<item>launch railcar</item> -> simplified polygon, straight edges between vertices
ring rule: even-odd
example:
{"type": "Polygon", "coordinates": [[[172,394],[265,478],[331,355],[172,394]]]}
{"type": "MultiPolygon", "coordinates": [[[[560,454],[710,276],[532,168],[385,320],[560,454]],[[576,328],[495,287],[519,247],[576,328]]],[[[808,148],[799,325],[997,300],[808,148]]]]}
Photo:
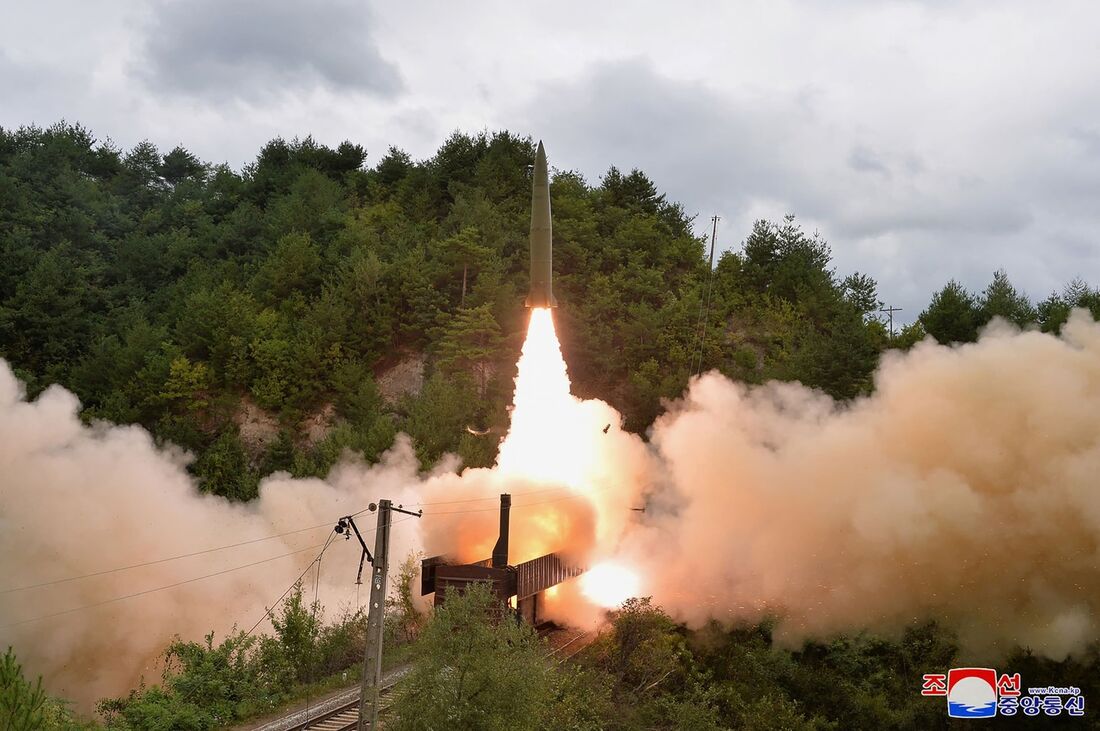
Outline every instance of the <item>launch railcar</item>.
{"type": "Polygon", "coordinates": [[[469,564],[451,564],[441,555],[422,560],[421,589],[423,595],[434,593],[436,606],[442,604],[448,591],[464,592],[470,585],[478,583],[488,584],[493,595],[504,604],[509,604],[514,596],[519,616],[533,625],[541,621],[540,613],[543,591],[583,573],[585,569],[562,560],[555,552],[515,565],[508,564],[510,495],[503,493],[500,497],[500,533],[491,558],[469,564]]]}

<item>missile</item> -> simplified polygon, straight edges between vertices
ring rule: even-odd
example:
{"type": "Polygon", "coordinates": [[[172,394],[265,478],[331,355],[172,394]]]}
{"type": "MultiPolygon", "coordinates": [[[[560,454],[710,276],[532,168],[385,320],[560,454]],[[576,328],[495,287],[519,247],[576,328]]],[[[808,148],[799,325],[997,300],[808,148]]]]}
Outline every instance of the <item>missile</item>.
{"type": "Polygon", "coordinates": [[[538,145],[533,175],[532,194],[532,208],[530,234],[530,291],[525,303],[528,308],[556,307],[557,303],[552,293],[552,229],[547,162],[544,147],[541,140],[538,145]]]}

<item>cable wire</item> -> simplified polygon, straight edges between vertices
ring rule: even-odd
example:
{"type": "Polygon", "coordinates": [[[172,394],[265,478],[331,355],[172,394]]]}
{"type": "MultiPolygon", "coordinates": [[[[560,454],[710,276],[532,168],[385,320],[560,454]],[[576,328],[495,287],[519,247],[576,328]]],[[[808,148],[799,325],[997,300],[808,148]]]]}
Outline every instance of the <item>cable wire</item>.
{"type": "MultiPolygon", "coordinates": [[[[0,595],[50,586],[114,573],[196,556],[242,546],[292,535],[333,525],[332,521],[286,532],[226,545],[144,562],[97,571],[81,575],[10,588],[0,589],[0,595]]],[[[357,516],[372,509],[369,506],[351,515],[357,516]]]]}
{"type": "Polygon", "coordinates": [[[699,321],[700,333],[698,345],[698,355],[693,351],[690,367],[692,374],[696,375],[701,371],[703,364],[707,324],[709,317],[714,265],[714,254],[717,222],[721,219],[715,214],[712,218],[713,225],[710,240],[710,256],[706,279],[704,285],[704,290],[700,294],[700,316],[699,321]]]}
{"type": "Polygon", "coordinates": [[[305,552],[323,546],[319,544],[311,546],[246,564],[162,586],[108,599],[102,601],[7,624],[0,625],[0,629],[5,629],[56,617],[121,601],[211,578],[305,552]]]}
{"type": "Polygon", "coordinates": [[[271,607],[265,606],[264,612],[260,617],[245,634],[250,636],[260,624],[267,618],[271,616],[275,607],[279,605],[290,592],[302,579],[314,564],[318,562],[323,554],[331,544],[336,534],[333,529],[317,557],[306,566],[299,576],[291,582],[280,596],[272,603],[271,607]]]}
{"type": "MultiPolygon", "coordinates": [[[[322,556],[334,539],[336,535],[334,529],[324,543],[315,545],[204,575],[183,580],[162,586],[144,590],[40,616],[0,625],[0,630],[45,620],[134,598],[234,572],[298,554],[321,547],[321,552],[294,583],[297,583],[322,556]]],[[[419,516],[410,516],[397,520],[391,520],[391,526],[419,516]]],[[[295,585],[292,583],[276,602],[277,605],[295,585]]],[[[249,631],[248,635],[262,622],[262,618],[249,631]]],[[[264,618],[268,616],[271,610],[265,608],[264,618]]],[[[369,532],[377,528],[372,528],[362,532],[369,532]]]]}
{"type": "Polygon", "coordinates": [[[86,574],[0,590],[0,595],[50,586],[114,573],[196,556],[283,537],[332,525],[331,523],[324,523],[279,534],[272,535],[231,544],[153,560],[94,572],[86,574]]]}

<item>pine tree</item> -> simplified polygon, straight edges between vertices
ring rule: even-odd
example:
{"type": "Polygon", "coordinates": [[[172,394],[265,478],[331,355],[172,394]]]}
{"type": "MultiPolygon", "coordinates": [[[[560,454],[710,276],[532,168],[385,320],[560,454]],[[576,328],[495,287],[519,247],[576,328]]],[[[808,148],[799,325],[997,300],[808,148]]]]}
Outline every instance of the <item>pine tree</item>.
{"type": "Polygon", "coordinates": [[[0,660],[0,728],[4,731],[38,731],[45,726],[45,706],[47,698],[39,677],[33,685],[23,677],[21,665],[17,661],[10,646],[0,660]]]}
{"type": "Polygon", "coordinates": [[[925,330],[941,343],[972,342],[977,339],[979,309],[972,295],[957,281],[951,280],[942,290],[934,295],[927,309],[922,312],[919,319],[925,330]]]}

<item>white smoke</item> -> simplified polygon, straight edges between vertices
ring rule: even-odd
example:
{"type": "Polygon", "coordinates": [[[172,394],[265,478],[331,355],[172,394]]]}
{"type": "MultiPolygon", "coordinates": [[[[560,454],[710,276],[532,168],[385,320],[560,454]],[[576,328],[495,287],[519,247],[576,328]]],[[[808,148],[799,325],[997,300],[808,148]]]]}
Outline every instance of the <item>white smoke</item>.
{"type": "Polygon", "coordinates": [[[708,620],[755,620],[772,613],[781,618],[780,633],[788,642],[862,627],[891,632],[914,622],[937,618],[957,630],[967,650],[992,656],[1017,644],[1059,659],[1100,637],[1096,614],[1100,607],[1100,326],[1078,310],[1058,337],[1015,329],[998,320],[973,344],[945,348],[928,339],[907,353],[887,353],[876,375],[874,394],[844,406],[799,384],[777,383],[750,389],[712,373],[699,378],[653,427],[652,444],[668,475],[645,527],[633,532],[623,555],[644,569],[645,591],[691,625],[708,620]]]}
{"type": "MultiPolygon", "coordinates": [[[[324,481],[273,476],[261,483],[259,500],[243,505],[199,493],[185,470],[187,456],[175,449],[158,449],[145,429],[104,424],[87,427],[79,421],[77,398],[60,387],[51,387],[30,404],[7,365],[0,362],[0,591],[184,554],[316,526],[309,530],[229,549],[24,591],[0,593],[0,646],[14,645],[29,674],[43,674],[51,691],[86,703],[128,689],[142,677],[159,681],[158,657],[174,635],[196,640],[212,629],[225,634],[234,624],[249,629],[287,586],[314,559],[339,516],[359,511],[380,498],[414,501],[410,488],[418,483],[416,460],[407,438],[401,438],[376,466],[345,460],[324,481]],[[287,556],[198,581],[87,609],[72,610],[294,552],[287,556]]],[[[331,610],[354,603],[359,547],[340,540],[325,553],[321,574],[322,600],[331,610]]],[[[419,534],[406,523],[392,527],[393,555],[399,559],[419,545],[419,534]]],[[[366,513],[358,519],[364,530],[374,527],[374,515],[366,513]]]]}
{"type": "MultiPolygon", "coordinates": [[[[566,486],[489,468],[455,473],[452,459],[430,475],[420,475],[410,443],[402,436],[377,466],[346,459],[324,480],[272,476],[261,484],[259,500],[243,505],[199,493],[185,470],[186,454],[157,447],[142,428],[81,424],[76,397],[55,386],[30,403],[6,364],[0,367],[0,591],[318,526],[275,539],[27,591],[0,593],[0,646],[13,644],[30,673],[43,673],[50,691],[86,701],[124,692],[142,676],[158,679],[157,657],[175,634],[187,639],[250,625],[315,556],[336,518],[384,497],[412,507],[423,501],[426,515],[393,526],[394,560],[418,548],[468,561],[487,557],[496,538],[496,494],[513,492],[512,562],[555,549],[587,564],[609,557],[640,572],[643,591],[688,624],[781,617],[780,636],[790,641],[860,628],[890,631],[933,617],[954,626],[970,649],[995,651],[1017,643],[1058,658],[1100,637],[1096,617],[1100,598],[1100,326],[1078,311],[1058,337],[995,325],[975,344],[952,348],[926,341],[907,353],[886,353],[871,396],[843,405],[795,383],[748,388],[714,373],[700,377],[654,426],[649,444],[618,428],[619,416],[602,401],[577,401],[574,420],[542,440],[562,460],[583,445],[584,484],[566,486]],[[289,556],[176,587],[36,621],[41,617],[298,551],[289,556]]],[[[321,600],[332,609],[353,599],[359,547],[339,539],[322,561],[321,600]]],[[[570,581],[549,604],[560,616],[584,622],[596,614],[570,581]]],[[[374,517],[364,512],[359,526],[373,527],[374,517]]]]}

